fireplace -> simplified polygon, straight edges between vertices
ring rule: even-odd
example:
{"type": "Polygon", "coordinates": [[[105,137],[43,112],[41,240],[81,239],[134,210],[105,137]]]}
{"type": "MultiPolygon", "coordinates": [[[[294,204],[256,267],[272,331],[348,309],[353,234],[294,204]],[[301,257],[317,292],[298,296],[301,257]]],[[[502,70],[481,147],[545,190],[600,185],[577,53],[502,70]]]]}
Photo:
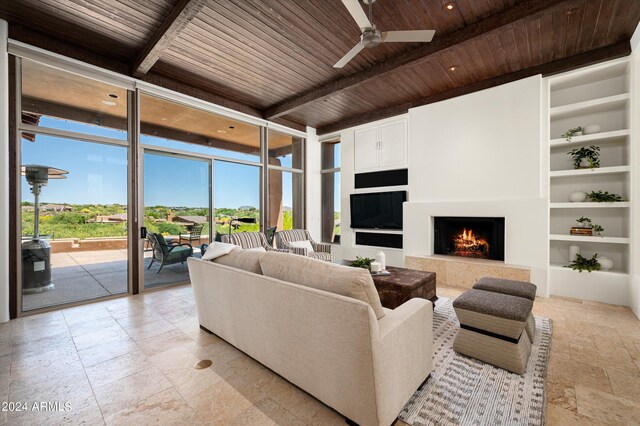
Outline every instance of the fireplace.
{"type": "Polygon", "coordinates": [[[483,259],[504,260],[505,219],[496,217],[434,217],[434,253],[439,254],[483,259]]]}

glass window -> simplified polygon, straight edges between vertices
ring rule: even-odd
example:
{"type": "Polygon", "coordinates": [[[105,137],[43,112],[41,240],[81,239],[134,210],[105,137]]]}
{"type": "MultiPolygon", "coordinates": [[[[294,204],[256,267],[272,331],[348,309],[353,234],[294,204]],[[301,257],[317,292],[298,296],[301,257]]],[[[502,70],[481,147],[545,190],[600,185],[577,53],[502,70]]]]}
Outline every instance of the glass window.
{"type": "MultiPolygon", "coordinates": [[[[149,233],[154,233],[153,238],[149,237],[145,245],[144,262],[144,288],[189,281],[187,264],[182,261],[163,261],[157,254],[155,245],[159,234],[168,244],[189,244],[194,256],[201,256],[201,244],[208,244],[210,232],[210,160],[153,151],[146,151],[144,155],[144,225],[149,233]]],[[[182,248],[190,247],[183,245],[182,248]]]]}
{"type": "Polygon", "coordinates": [[[269,172],[269,196],[268,200],[269,206],[269,228],[275,228],[279,230],[300,229],[304,228],[303,188],[304,182],[303,174],[272,169],[269,172]]]}
{"type": "Polygon", "coordinates": [[[303,151],[304,139],[275,131],[269,129],[268,134],[268,159],[269,165],[278,166],[288,168],[303,169],[303,151]]]}
{"type": "Polygon", "coordinates": [[[127,187],[128,159],[127,147],[95,143],[37,134],[21,139],[23,175],[21,182],[22,273],[23,311],[97,298],[128,291],[127,277],[128,263],[127,251],[128,245],[127,187]],[[56,171],[49,168],[65,170],[64,179],[56,179],[56,171]]]}
{"type": "Polygon", "coordinates": [[[340,144],[338,140],[337,142],[326,142],[322,143],[321,152],[322,179],[321,183],[322,187],[322,238],[323,242],[340,243],[340,207],[341,203],[340,196],[340,144]]]}
{"type": "Polygon", "coordinates": [[[150,145],[191,152],[256,162],[260,162],[260,127],[237,121],[178,103],[149,95],[141,94],[141,124],[141,144],[150,145]]]}
{"type": "MultiPolygon", "coordinates": [[[[22,60],[22,91],[21,102],[23,123],[42,127],[107,137],[123,140],[127,140],[127,90],[122,88],[66,72],[27,60],[22,60]]],[[[33,139],[35,135],[25,133],[24,138],[33,139]]]]}
{"type": "Polygon", "coordinates": [[[214,218],[216,231],[219,235],[246,231],[251,233],[260,231],[261,212],[260,199],[260,177],[261,167],[217,160],[214,163],[214,218]]]}

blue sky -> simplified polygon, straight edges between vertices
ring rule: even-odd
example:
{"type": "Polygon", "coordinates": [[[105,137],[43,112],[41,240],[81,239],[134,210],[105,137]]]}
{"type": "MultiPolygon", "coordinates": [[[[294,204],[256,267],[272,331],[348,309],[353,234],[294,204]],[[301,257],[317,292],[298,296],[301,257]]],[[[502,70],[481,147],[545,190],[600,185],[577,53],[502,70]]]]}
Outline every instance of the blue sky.
{"type": "MultiPolygon", "coordinates": [[[[22,164],[38,164],[68,170],[67,179],[50,181],[43,191],[41,198],[42,202],[80,204],[127,204],[127,151],[125,147],[79,141],[39,134],[34,142],[22,140],[22,164]]],[[[208,207],[208,163],[200,161],[146,152],[144,157],[145,205],[208,207]]],[[[250,206],[259,207],[259,167],[221,161],[215,161],[214,166],[214,206],[236,208],[240,206],[250,206]]],[[[126,140],[125,132],[69,121],[41,117],[40,126],[104,136],[126,140]]],[[[182,149],[188,148],[193,151],[226,156],[231,158],[256,160],[258,158],[238,153],[150,137],[143,137],[143,143],[182,149]]],[[[291,173],[283,173],[283,202],[285,206],[292,206],[291,184],[291,173]]],[[[23,177],[22,196],[23,201],[34,201],[29,187],[23,177]]]]}

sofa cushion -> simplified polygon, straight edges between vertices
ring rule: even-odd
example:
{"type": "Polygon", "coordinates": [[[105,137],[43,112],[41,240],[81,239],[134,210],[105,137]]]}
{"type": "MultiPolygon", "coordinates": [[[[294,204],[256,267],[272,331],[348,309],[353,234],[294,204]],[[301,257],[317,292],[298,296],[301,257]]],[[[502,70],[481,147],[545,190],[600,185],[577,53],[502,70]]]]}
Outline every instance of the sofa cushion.
{"type": "Polygon", "coordinates": [[[360,268],[354,268],[335,264],[307,257],[284,253],[268,252],[260,258],[260,264],[264,275],[281,280],[357,299],[369,304],[372,308],[378,320],[385,315],[378,293],[368,270],[360,268]]]}
{"type": "Polygon", "coordinates": [[[215,263],[240,269],[257,274],[262,274],[262,270],[260,264],[260,260],[266,253],[256,251],[244,250],[237,248],[227,254],[216,258],[212,261],[215,263]]]}

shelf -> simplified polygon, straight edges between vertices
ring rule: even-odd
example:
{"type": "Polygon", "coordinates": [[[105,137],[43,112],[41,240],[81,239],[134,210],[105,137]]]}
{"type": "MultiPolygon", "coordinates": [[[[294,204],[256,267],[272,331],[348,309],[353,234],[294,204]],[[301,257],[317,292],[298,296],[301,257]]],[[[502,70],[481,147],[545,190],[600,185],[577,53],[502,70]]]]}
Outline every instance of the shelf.
{"type": "Polygon", "coordinates": [[[577,115],[584,115],[613,110],[625,107],[628,103],[630,96],[627,92],[623,94],[617,95],[566,105],[554,107],[550,109],[550,118],[555,119],[577,115]]]}
{"type": "Polygon", "coordinates": [[[619,130],[597,133],[588,135],[576,136],[572,138],[571,142],[567,142],[565,138],[561,138],[550,140],[550,148],[571,148],[593,142],[607,142],[626,137],[630,135],[630,129],[624,129],[623,130],[619,130]]]}
{"type": "Polygon", "coordinates": [[[562,177],[577,176],[587,176],[607,174],[624,173],[630,172],[630,166],[615,166],[613,167],[603,167],[591,169],[577,169],[567,170],[551,171],[549,175],[552,178],[562,177]]]}
{"type": "Polygon", "coordinates": [[[629,244],[630,240],[629,238],[619,237],[613,237],[581,236],[571,235],[557,234],[552,234],[549,236],[549,240],[554,241],[584,242],[598,243],[621,244],[629,244]]]}
{"type": "Polygon", "coordinates": [[[567,202],[561,203],[557,202],[553,203],[554,202],[550,203],[550,209],[580,209],[603,208],[630,208],[630,202],[626,201],[624,202],[567,202]]]}
{"type": "Polygon", "coordinates": [[[599,275],[604,277],[611,276],[630,275],[626,272],[621,270],[613,269],[606,271],[594,271],[590,272],[584,271],[583,272],[575,271],[570,268],[565,268],[563,264],[551,263],[550,265],[550,269],[554,269],[559,270],[575,272],[577,274],[581,273],[584,274],[592,274],[599,275]]]}

